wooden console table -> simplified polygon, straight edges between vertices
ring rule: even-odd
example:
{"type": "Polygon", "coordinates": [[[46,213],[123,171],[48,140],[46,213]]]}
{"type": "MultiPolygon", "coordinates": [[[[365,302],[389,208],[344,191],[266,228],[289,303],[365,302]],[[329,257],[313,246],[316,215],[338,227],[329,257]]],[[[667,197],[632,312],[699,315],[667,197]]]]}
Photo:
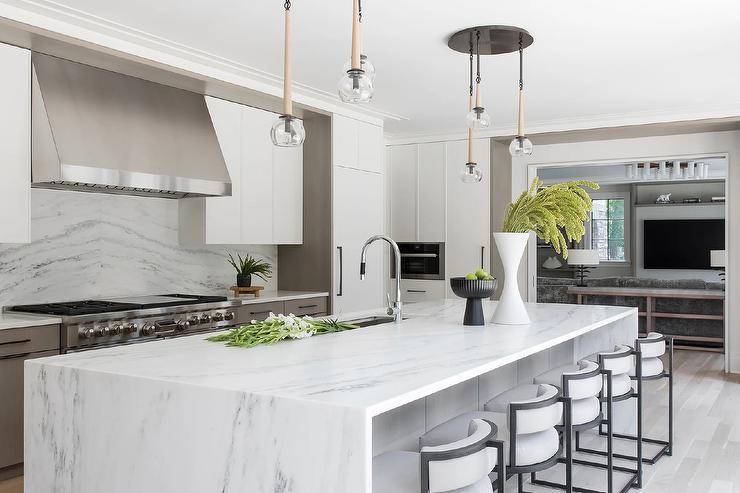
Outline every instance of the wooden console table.
{"type": "MultiPolygon", "coordinates": [[[[638,313],[640,317],[646,317],[645,331],[650,332],[655,330],[655,322],[657,318],[665,318],[724,321],[724,315],[716,315],[688,313],[655,312],[655,298],[718,300],[722,302],[724,311],[725,292],[721,290],[686,289],[639,288],[617,287],[584,287],[570,286],[567,293],[576,295],[578,304],[583,304],[585,296],[629,297],[642,298],[646,299],[645,310],[638,313]]],[[[720,352],[724,352],[724,337],[685,336],[675,336],[676,348],[697,349],[720,352]],[[681,345],[679,341],[695,342],[720,343],[720,348],[704,347],[698,348],[694,346],[681,345]]]]}

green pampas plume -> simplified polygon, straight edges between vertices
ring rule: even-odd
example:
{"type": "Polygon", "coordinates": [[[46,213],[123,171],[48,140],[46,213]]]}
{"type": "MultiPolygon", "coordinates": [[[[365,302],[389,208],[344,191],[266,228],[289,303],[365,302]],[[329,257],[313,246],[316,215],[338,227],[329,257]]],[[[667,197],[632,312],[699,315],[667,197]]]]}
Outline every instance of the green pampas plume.
{"type": "Polygon", "coordinates": [[[589,219],[589,214],[592,209],[592,201],[586,189],[599,190],[598,184],[583,180],[566,182],[540,188],[542,182],[536,177],[530,187],[508,206],[503,225],[503,232],[524,233],[532,231],[545,242],[551,244],[557,253],[561,253],[567,260],[568,252],[568,242],[572,241],[579,242],[585,233],[584,222],[589,219]]]}

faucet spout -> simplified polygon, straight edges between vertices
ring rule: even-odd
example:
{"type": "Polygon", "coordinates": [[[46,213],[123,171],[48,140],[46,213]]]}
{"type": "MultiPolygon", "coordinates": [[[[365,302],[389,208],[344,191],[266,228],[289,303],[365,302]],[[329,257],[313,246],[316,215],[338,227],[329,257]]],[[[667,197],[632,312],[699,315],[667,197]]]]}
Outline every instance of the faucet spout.
{"type": "Polygon", "coordinates": [[[382,240],[388,243],[393,250],[395,263],[396,280],[395,281],[395,300],[391,303],[389,299],[387,313],[394,317],[394,322],[399,323],[402,321],[402,307],[400,281],[401,263],[401,257],[400,250],[396,242],[388,236],[384,235],[375,235],[370,238],[364,243],[361,254],[360,271],[360,279],[364,281],[366,273],[366,256],[367,248],[373,243],[378,240],[382,240]]]}

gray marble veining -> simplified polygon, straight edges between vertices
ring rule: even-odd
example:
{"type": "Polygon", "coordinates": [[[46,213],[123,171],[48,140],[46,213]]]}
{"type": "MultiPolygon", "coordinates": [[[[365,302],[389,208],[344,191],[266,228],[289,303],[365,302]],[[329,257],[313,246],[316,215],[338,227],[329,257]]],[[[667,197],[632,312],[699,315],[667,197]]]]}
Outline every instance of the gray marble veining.
{"type": "MultiPolygon", "coordinates": [[[[0,305],[65,301],[77,299],[175,292],[225,295],[235,279],[235,273],[224,257],[226,250],[250,253],[271,263],[277,273],[277,247],[272,245],[252,246],[206,246],[198,248],[182,247],[178,241],[178,204],[176,200],[63,191],[33,189],[32,194],[31,230],[32,240],[31,244],[0,245],[0,305]]],[[[276,275],[266,286],[267,290],[276,290],[276,275]]]]}

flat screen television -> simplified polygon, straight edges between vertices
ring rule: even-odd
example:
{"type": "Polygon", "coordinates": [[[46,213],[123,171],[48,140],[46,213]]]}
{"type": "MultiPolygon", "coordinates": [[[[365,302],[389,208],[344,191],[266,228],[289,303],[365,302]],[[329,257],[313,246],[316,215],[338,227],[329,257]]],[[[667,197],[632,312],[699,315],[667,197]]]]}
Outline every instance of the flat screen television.
{"type": "Polygon", "coordinates": [[[692,220],[644,220],[644,269],[710,269],[710,250],[725,250],[725,227],[723,219],[696,219],[692,220]]]}

